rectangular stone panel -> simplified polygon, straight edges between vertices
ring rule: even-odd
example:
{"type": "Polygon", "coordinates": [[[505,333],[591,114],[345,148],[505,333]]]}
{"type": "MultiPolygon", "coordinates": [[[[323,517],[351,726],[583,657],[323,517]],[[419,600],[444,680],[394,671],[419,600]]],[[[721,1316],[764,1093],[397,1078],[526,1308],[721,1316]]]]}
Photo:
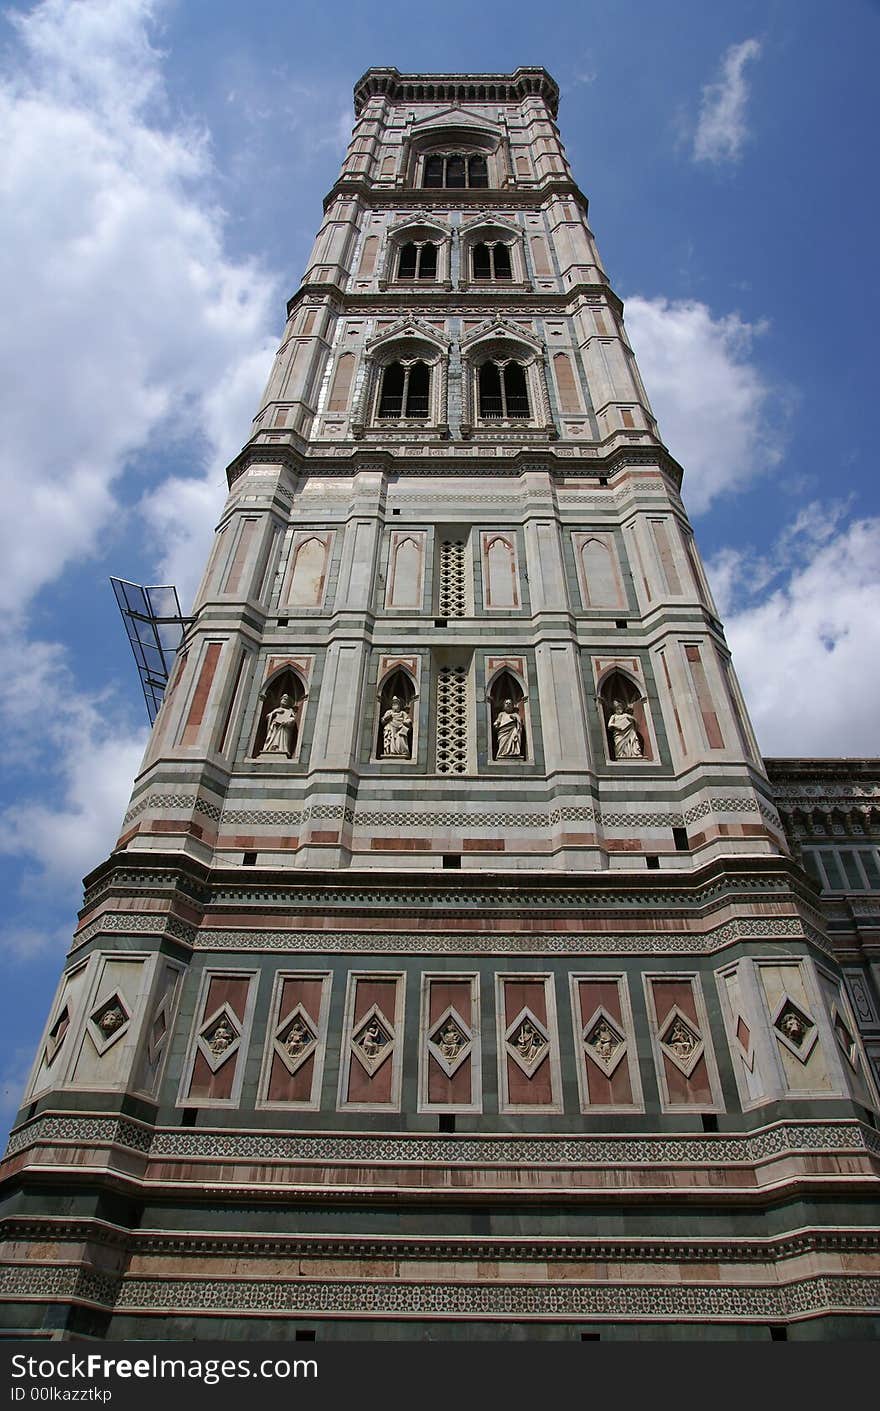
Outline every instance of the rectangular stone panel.
{"type": "Polygon", "coordinates": [[[177,1102],[186,1106],[235,1106],[239,1101],[258,985],[258,973],[253,971],[206,970],[202,977],[191,1035],[177,1102]]]}
{"type": "Polygon", "coordinates": [[[297,971],[282,970],[276,974],[270,1006],[259,1091],[259,1106],[314,1110],[320,1107],[322,1077],[326,1052],[327,1028],[332,977],[329,972],[297,971]]]}
{"type": "Polygon", "coordinates": [[[642,1110],[641,1089],[638,1067],[636,1038],[626,978],[622,973],[584,975],[571,973],[570,980],[575,1052],[577,1056],[579,1093],[582,1112],[642,1110]]]}
{"type": "Polygon", "coordinates": [[[561,1082],[554,984],[552,974],[500,974],[496,976],[496,997],[499,1110],[510,1113],[557,1112],[562,1110],[561,1082]]]}
{"type": "Polygon", "coordinates": [[[427,974],[422,975],[419,1041],[419,1111],[478,1112],[482,1111],[479,987],[479,977],[475,974],[427,974]]]}
{"type": "Polygon", "coordinates": [[[342,1037],[338,1099],[338,1108],[367,1111],[400,1110],[404,1029],[404,975],[400,972],[377,972],[349,972],[342,1037]]]}

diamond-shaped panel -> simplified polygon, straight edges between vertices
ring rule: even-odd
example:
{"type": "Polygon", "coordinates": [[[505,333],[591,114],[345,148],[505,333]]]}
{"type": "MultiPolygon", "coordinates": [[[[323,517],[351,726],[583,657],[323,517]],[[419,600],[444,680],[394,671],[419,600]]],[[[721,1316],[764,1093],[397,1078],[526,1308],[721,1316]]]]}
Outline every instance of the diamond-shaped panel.
{"type": "Polygon", "coordinates": [[[275,1049],[291,1074],[295,1073],[314,1051],[317,1045],[317,1036],[302,1005],[298,1005],[282,1022],[276,1031],[275,1040],[275,1049]]]}
{"type": "Polygon", "coordinates": [[[93,1043],[101,1057],[126,1032],[130,1021],[131,1012],[122,995],[117,991],[97,1005],[90,1015],[87,1026],[93,1043]]]}
{"type": "Polygon", "coordinates": [[[663,1051],[670,1060],[686,1077],[690,1077],[704,1051],[704,1044],[697,1028],[677,1006],[673,1006],[666,1019],[660,1038],[660,1044],[663,1051]]]}
{"type": "Polygon", "coordinates": [[[587,1022],[583,1030],[583,1040],[585,1052],[588,1058],[592,1060],[606,1076],[610,1077],[623,1057],[626,1049],[625,1037],[616,1023],[604,1008],[599,1007],[587,1022]]]}
{"type": "Polygon", "coordinates": [[[505,1035],[507,1051],[524,1073],[531,1078],[549,1052],[549,1038],[543,1025],[529,1009],[524,1007],[509,1026],[505,1035]]]}
{"type": "Polygon", "coordinates": [[[449,1007],[440,1017],[428,1035],[428,1047],[433,1056],[447,1076],[451,1078],[470,1054],[472,1037],[471,1031],[454,1007],[449,1007]]]}
{"type": "Polygon", "coordinates": [[[354,1054],[369,1075],[373,1076],[392,1051],[394,1038],[394,1031],[393,1027],[375,1003],[362,1019],[352,1035],[351,1043],[354,1054]]]}

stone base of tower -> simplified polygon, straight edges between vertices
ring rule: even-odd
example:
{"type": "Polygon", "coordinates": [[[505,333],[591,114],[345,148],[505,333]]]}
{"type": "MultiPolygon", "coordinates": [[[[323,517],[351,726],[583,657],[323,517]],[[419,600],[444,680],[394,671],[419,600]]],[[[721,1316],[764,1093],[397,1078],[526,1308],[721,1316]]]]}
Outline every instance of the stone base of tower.
{"type": "Polygon", "coordinates": [[[86,908],[2,1169],[3,1327],[10,1336],[270,1339],[314,1331],[317,1337],[525,1339],[735,1337],[868,1337],[880,1330],[876,1205],[880,1182],[876,1097],[821,918],[803,874],[783,859],[732,859],[691,874],[572,877],[317,874],[205,868],[178,855],[116,855],[88,879],[86,908]]]}

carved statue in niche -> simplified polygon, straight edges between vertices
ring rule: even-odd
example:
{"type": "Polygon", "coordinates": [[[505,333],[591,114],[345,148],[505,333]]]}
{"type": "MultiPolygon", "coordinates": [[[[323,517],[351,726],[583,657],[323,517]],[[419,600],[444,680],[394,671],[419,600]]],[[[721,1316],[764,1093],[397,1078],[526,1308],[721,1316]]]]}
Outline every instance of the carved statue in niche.
{"type": "Polygon", "coordinates": [[[391,699],[389,708],[383,712],[381,719],[382,729],[382,757],[394,756],[410,758],[410,736],[412,729],[412,721],[409,713],[404,706],[399,696],[395,695],[391,699]]]}
{"type": "Polygon", "coordinates": [[[523,694],[511,675],[505,670],[493,683],[490,695],[493,759],[498,760],[521,759],[525,757],[524,727],[522,713],[523,694]]]}
{"type": "Polygon", "coordinates": [[[522,722],[512,700],[508,698],[503,703],[501,709],[493,722],[495,734],[495,758],[520,758],[522,754],[522,722]]]}
{"type": "Polygon", "coordinates": [[[392,672],[385,680],[380,691],[378,713],[378,735],[375,754],[380,758],[410,759],[412,755],[414,685],[408,674],[399,668],[392,672]]]}
{"type": "Polygon", "coordinates": [[[600,697],[601,708],[604,715],[611,754],[615,760],[644,759],[644,746],[638,718],[635,712],[640,700],[636,688],[619,672],[615,671],[606,682],[600,697]]]}
{"type": "Polygon", "coordinates": [[[298,711],[290,694],[284,693],[275,709],[269,711],[266,717],[266,733],[261,753],[282,755],[288,757],[292,755],[295,744],[298,711]]]}

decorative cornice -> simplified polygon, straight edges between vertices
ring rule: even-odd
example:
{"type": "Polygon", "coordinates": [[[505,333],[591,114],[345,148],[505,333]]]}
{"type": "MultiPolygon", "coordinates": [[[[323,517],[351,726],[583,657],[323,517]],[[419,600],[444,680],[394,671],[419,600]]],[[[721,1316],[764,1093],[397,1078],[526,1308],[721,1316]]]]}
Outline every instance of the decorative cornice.
{"type": "Polygon", "coordinates": [[[510,73],[489,72],[485,73],[402,73],[395,67],[370,67],[357,81],[353,89],[355,116],[359,117],[365,104],[373,97],[380,97],[391,103],[410,105],[414,103],[493,104],[522,102],[531,97],[543,99],[554,119],[558,113],[559,87],[547,70],[540,66],[521,66],[510,73]]]}
{"type": "Polygon", "coordinates": [[[580,1236],[549,1238],[538,1234],[503,1237],[432,1235],[287,1234],[203,1229],[182,1231],[140,1227],[132,1229],[96,1218],[12,1215],[0,1222],[0,1240],[48,1242],[77,1245],[89,1243],[129,1251],[137,1256],[158,1254],[320,1259],[474,1261],[516,1261],[664,1263],[769,1263],[821,1253],[870,1254],[880,1251],[880,1231],[875,1227],[806,1228],[766,1238],[695,1238],[635,1236],[606,1237],[580,1236]]]}

